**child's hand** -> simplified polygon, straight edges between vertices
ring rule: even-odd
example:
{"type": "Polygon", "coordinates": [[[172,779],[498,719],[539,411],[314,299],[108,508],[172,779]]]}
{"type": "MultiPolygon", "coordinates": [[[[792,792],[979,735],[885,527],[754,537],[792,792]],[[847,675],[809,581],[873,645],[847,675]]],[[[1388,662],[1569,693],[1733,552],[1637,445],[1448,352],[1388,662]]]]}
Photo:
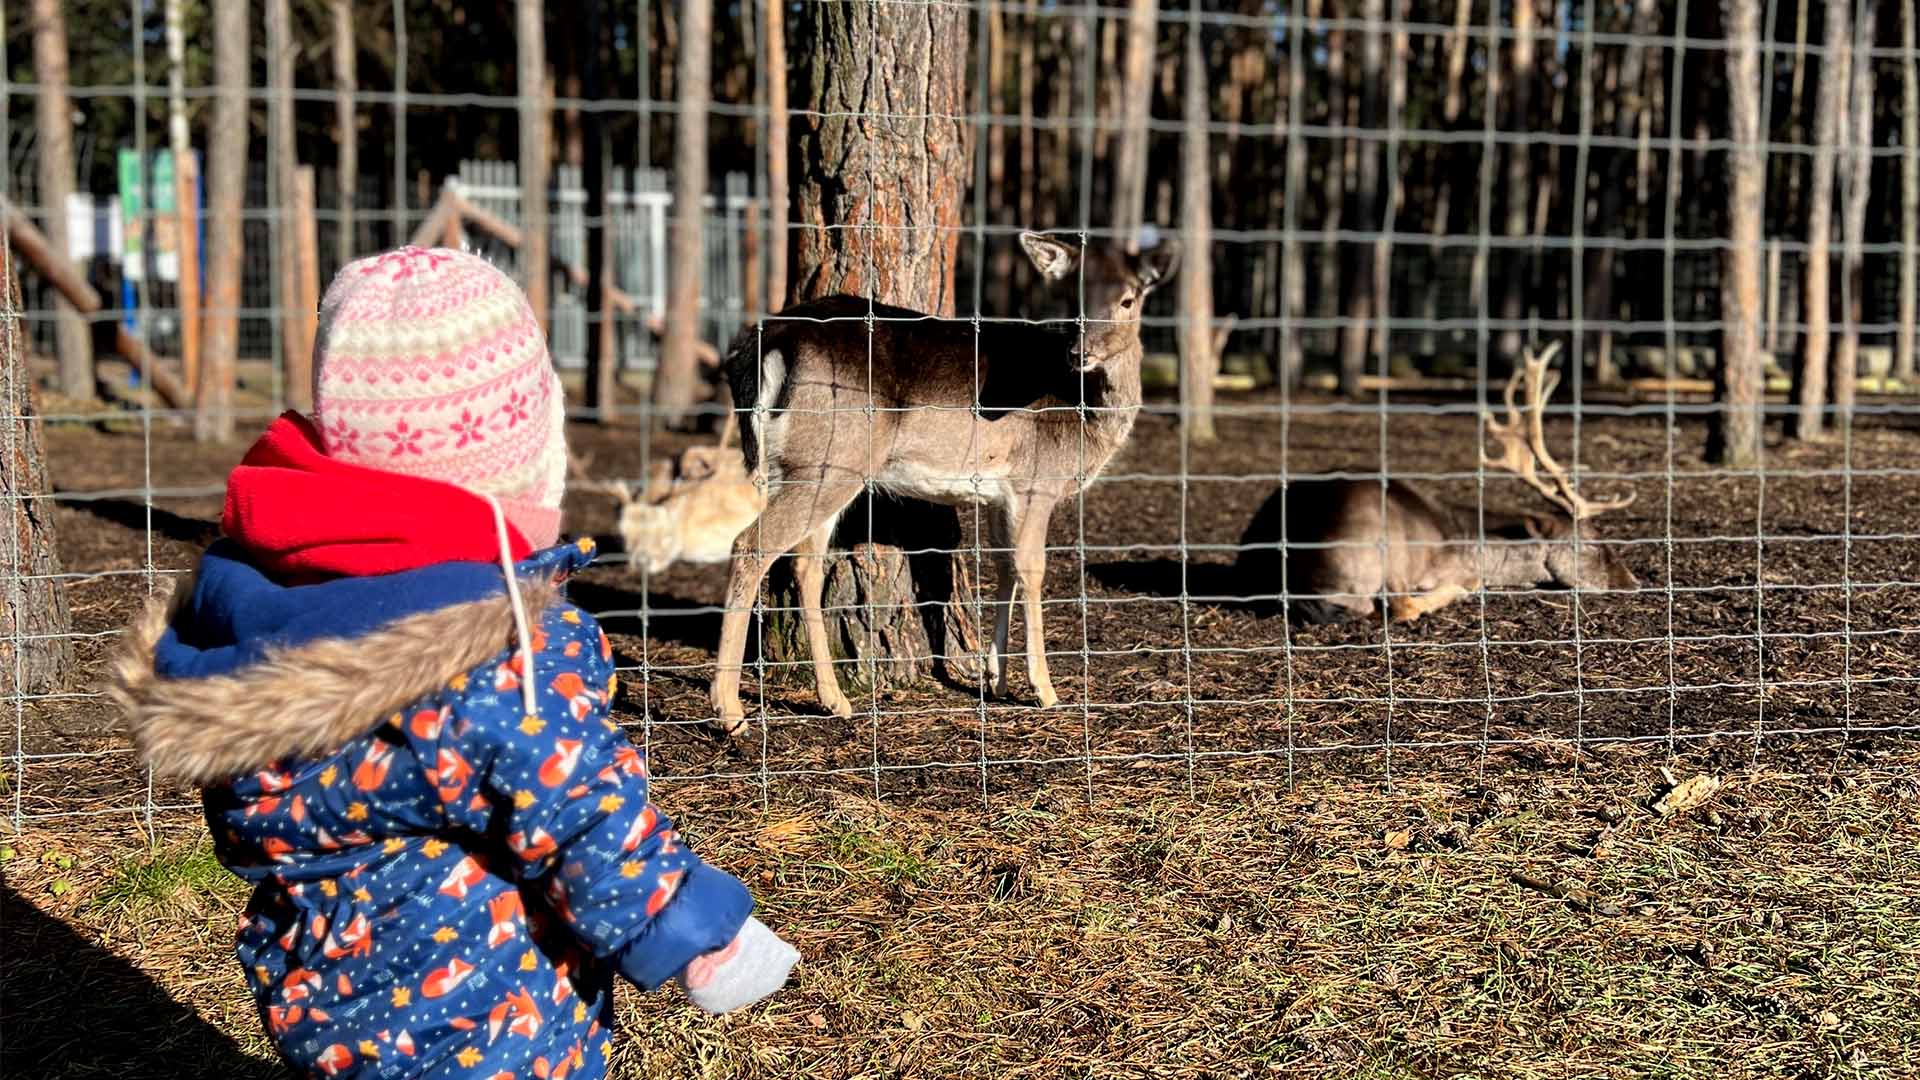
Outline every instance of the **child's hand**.
{"type": "Polygon", "coordinates": [[[749,918],[731,943],[723,948],[696,957],[680,975],[680,981],[690,1000],[704,1011],[714,1014],[726,1013],[752,1004],[780,989],[799,956],[795,950],[756,919],[749,918]]]}

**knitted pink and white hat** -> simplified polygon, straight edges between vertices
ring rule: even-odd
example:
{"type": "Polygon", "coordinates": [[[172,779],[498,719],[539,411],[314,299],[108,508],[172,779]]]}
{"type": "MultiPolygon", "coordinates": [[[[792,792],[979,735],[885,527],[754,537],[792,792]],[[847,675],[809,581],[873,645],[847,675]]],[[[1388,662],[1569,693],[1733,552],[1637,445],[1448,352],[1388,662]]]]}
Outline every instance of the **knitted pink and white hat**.
{"type": "Polygon", "coordinates": [[[543,333],[521,290],[505,274],[477,255],[449,250],[408,247],[355,262],[340,270],[323,299],[313,360],[315,419],[330,457],[360,465],[447,482],[497,499],[506,517],[536,549],[557,540],[566,469],[563,397],[543,333]]]}

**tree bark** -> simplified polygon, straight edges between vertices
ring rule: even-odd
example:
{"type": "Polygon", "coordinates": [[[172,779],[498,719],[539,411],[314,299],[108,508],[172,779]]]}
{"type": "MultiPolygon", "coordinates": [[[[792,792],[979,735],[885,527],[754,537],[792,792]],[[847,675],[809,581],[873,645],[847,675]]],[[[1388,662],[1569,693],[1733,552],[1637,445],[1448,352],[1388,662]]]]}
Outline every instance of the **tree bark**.
{"type": "Polygon", "coordinates": [[[357,247],[355,215],[358,172],[356,105],[354,95],[357,88],[357,46],[353,23],[353,0],[330,0],[332,32],[332,54],[337,132],[337,169],[336,186],[338,205],[337,262],[343,267],[353,260],[357,247]]]}
{"type": "MultiPolygon", "coordinates": [[[[967,103],[968,12],[956,7],[819,4],[804,7],[798,37],[809,115],[798,119],[794,299],[848,294],[948,317],[955,311],[956,263],[971,148],[967,103]],[[878,123],[874,113],[899,118],[878,123]]],[[[980,640],[970,615],[972,552],[958,552],[962,539],[956,514],[944,508],[883,502],[860,499],[838,529],[841,546],[855,546],[854,557],[835,560],[828,570],[826,605],[834,639],[861,661],[863,678],[885,684],[904,682],[925,671],[930,654],[942,653],[950,679],[977,678],[980,640]],[[911,577],[889,571],[902,556],[888,548],[933,552],[907,557],[911,577]],[[929,604],[916,609],[915,593],[929,604]]],[[[773,629],[764,645],[773,654],[803,636],[773,629]]],[[[776,605],[796,609],[790,574],[783,573],[776,605]]]]}
{"type": "Polygon", "coordinates": [[[1813,439],[1823,431],[1831,345],[1830,316],[1831,249],[1836,153],[1841,137],[1851,59],[1851,0],[1827,0],[1825,22],[1826,50],[1819,63],[1819,84],[1814,125],[1812,170],[1807,207],[1807,254],[1803,282],[1805,330],[1796,364],[1796,421],[1793,431],[1798,439],[1813,439]]]}
{"type": "MultiPolygon", "coordinates": [[[[1624,141],[1638,132],[1649,101],[1645,91],[1647,43],[1660,28],[1661,7],[1657,0],[1634,0],[1630,43],[1626,48],[1620,71],[1613,134],[1624,141]]],[[[1587,319],[1598,321],[1595,349],[1595,381],[1603,385],[1617,380],[1617,367],[1613,361],[1614,282],[1618,249],[1603,244],[1588,257],[1583,308],[1587,319]]],[[[1626,195],[1627,175],[1633,152],[1623,146],[1609,151],[1608,166],[1599,186],[1592,235],[1611,240],[1625,236],[1620,223],[1626,195]]]]}
{"type": "Polygon", "coordinates": [[[1152,98],[1152,77],[1157,25],[1157,0],[1129,0],[1123,81],[1120,141],[1114,173],[1112,222],[1116,240],[1130,249],[1137,246],[1140,228],[1144,221],[1148,168],[1148,122],[1152,98]]]}
{"type": "Polygon", "coordinates": [[[764,58],[768,114],[767,135],[767,173],[768,227],[766,307],[769,313],[777,313],[787,305],[789,272],[789,208],[790,198],[789,161],[788,73],[785,42],[786,3],[782,0],[761,0],[764,19],[764,58]]]}
{"type": "Polygon", "coordinates": [[[294,220],[295,172],[298,166],[295,142],[292,73],[295,47],[291,38],[289,0],[267,0],[265,7],[266,50],[269,89],[268,106],[269,156],[272,164],[273,196],[277,212],[272,221],[278,286],[275,313],[280,326],[286,405],[304,413],[312,408],[311,346],[304,339],[305,319],[298,306],[300,256],[298,223],[294,220]]]}
{"type": "Polygon", "coordinates": [[[703,45],[711,38],[712,0],[689,0],[681,5],[683,47],[678,60],[678,94],[675,121],[673,212],[670,240],[667,330],[653,389],[654,406],[668,426],[679,427],[691,421],[690,411],[697,400],[700,377],[698,365],[700,274],[703,263],[703,201],[707,188],[707,130],[710,98],[711,50],[703,45]]]}
{"type": "Polygon", "coordinates": [[[1920,275],[1920,55],[1916,54],[1916,21],[1920,19],[1915,3],[1901,4],[1903,106],[1901,113],[1902,177],[1902,205],[1901,248],[1899,256],[1899,300],[1895,373],[1902,379],[1913,380],[1920,358],[1916,353],[1916,320],[1920,318],[1920,294],[1917,290],[1917,279],[1920,275]]]}
{"type": "MultiPolygon", "coordinates": [[[[608,232],[611,222],[608,195],[609,166],[605,113],[595,108],[580,116],[576,108],[581,169],[586,198],[586,250],[587,365],[585,403],[598,423],[609,423],[616,417],[618,361],[610,296],[612,247],[608,232]]],[[[585,32],[574,42],[575,56],[586,101],[601,101],[605,92],[602,50],[606,37],[604,0],[584,0],[585,32]]]]}
{"type": "MultiPolygon", "coordinates": [[[[1283,230],[1281,256],[1279,320],[1283,328],[1280,362],[1276,378],[1286,388],[1297,386],[1305,370],[1303,333],[1292,324],[1306,311],[1305,248],[1297,233],[1302,224],[1299,209],[1307,174],[1308,140],[1301,130],[1305,105],[1305,70],[1309,57],[1304,45],[1290,43],[1287,64],[1285,176],[1284,183],[1283,221],[1290,226],[1283,230]]],[[[1299,14],[1299,0],[1295,0],[1290,14],[1299,14]]]]}
{"type": "MultiPolygon", "coordinates": [[[[1535,4],[1539,0],[1513,0],[1514,37],[1510,46],[1509,120],[1505,130],[1510,137],[1540,130],[1533,114],[1533,92],[1536,75],[1535,4]]],[[[1532,194],[1532,144],[1523,138],[1506,147],[1505,234],[1512,239],[1524,238],[1528,233],[1532,194]]],[[[1526,317],[1528,308],[1527,283],[1530,279],[1530,260],[1517,246],[1508,248],[1502,261],[1509,269],[1505,276],[1500,318],[1507,323],[1517,323],[1526,317]]],[[[1518,326],[1510,326],[1499,334],[1497,353],[1511,363],[1519,356],[1524,334],[1518,326]]]]}
{"type": "MultiPolygon", "coordinates": [[[[1349,246],[1348,273],[1344,289],[1346,309],[1341,335],[1339,384],[1343,396],[1358,396],[1367,357],[1367,346],[1375,302],[1374,243],[1366,240],[1349,246]]],[[[1382,126],[1380,112],[1386,14],[1385,0],[1362,0],[1362,19],[1367,25],[1361,44],[1360,128],[1370,132],[1382,126]]],[[[1355,228],[1380,229],[1379,198],[1382,147],[1371,139],[1357,139],[1352,141],[1357,155],[1355,210],[1355,228]]]]}
{"type": "MultiPolygon", "coordinates": [[[[36,117],[37,159],[44,232],[54,257],[63,265],[71,264],[68,231],[67,204],[74,190],[75,174],[72,141],[72,109],[68,92],[69,68],[68,43],[63,6],[58,0],[33,0],[31,12],[36,117]]],[[[68,302],[54,301],[60,390],[66,397],[91,401],[96,395],[91,340],[86,320],[68,302]]]]}
{"type": "Polygon", "coordinates": [[[174,164],[179,270],[178,293],[181,366],[186,389],[191,393],[199,377],[201,316],[198,234],[199,225],[198,170],[194,163],[185,98],[185,54],[182,0],[167,0],[164,12],[169,71],[168,135],[174,164]]]}
{"type": "Polygon", "coordinates": [[[202,367],[195,391],[195,437],[201,441],[228,442],[234,433],[233,397],[238,345],[238,319],[242,296],[242,212],[250,130],[247,90],[250,30],[246,0],[214,0],[214,76],[216,95],[208,140],[208,243],[206,265],[207,293],[202,336],[202,367]]]}
{"type": "Polygon", "coordinates": [[[1876,36],[1877,12],[1875,4],[1863,4],[1856,24],[1851,94],[1842,131],[1848,151],[1846,187],[1844,191],[1842,229],[1844,287],[1842,332],[1833,359],[1831,382],[1836,424],[1843,429],[1850,426],[1855,402],[1859,363],[1860,327],[1863,318],[1865,281],[1864,254],[1866,215],[1871,191],[1874,76],[1870,55],[1876,36]]]}
{"type": "Polygon", "coordinates": [[[549,104],[545,77],[546,65],[544,0],[516,0],[517,81],[519,98],[520,223],[524,240],[519,252],[523,270],[523,285],[531,308],[544,334],[549,324],[549,285],[551,277],[549,252],[547,192],[551,154],[549,104]]]}
{"type": "Polygon", "coordinates": [[[1216,437],[1213,409],[1214,379],[1220,363],[1212,348],[1213,292],[1211,268],[1211,186],[1207,99],[1209,80],[1200,20],[1189,19],[1184,49],[1181,226],[1185,264],[1180,280],[1180,301],[1183,318],[1180,339],[1183,415],[1191,443],[1210,444],[1216,437]]]}
{"type": "MultiPolygon", "coordinates": [[[[1320,226],[1324,233],[1320,257],[1315,305],[1322,319],[1331,322],[1339,313],[1339,291],[1342,250],[1338,234],[1343,225],[1346,197],[1346,158],[1351,149],[1351,139],[1331,136],[1327,141],[1328,157],[1324,176],[1322,212],[1320,226]]],[[[1326,72],[1327,124],[1334,129],[1347,125],[1347,73],[1346,64],[1347,30],[1337,25],[1328,29],[1326,72]]],[[[1327,15],[1334,20],[1344,19],[1343,0],[1326,0],[1327,15]]],[[[1310,12],[1319,5],[1310,3],[1310,12]]]]}
{"type": "Polygon", "coordinates": [[[1759,339],[1762,315],[1760,262],[1765,190],[1765,158],[1760,127],[1760,0],[1728,0],[1728,128],[1733,145],[1728,154],[1730,229],[1723,300],[1725,327],[1722,334],[1719,394],[1722,408],[1715,439],[1710,440],[1710,457],[1730,467],[1747,468],[1758,463],[1761,435],[1760,408],[1763,377],[1759,339]]]}
{"type": "MultiPolygon", "coordinates": [[[[0,468],[0,500],[7,508],[6,541],[0,551],[5,563],[4,586],[0,589],[0,692],[11,694],[43,694],[63,688],[74,661],[70,616],[59,562],[51,492],[33,379],[27,364],[28,347],[21,318],[0,318],[0,407],[5,413],[0,443],[5,465],[0,468]]],[[[9,251],[0,245],[0,309],[19,313],[22,303],[9,251]]]]}

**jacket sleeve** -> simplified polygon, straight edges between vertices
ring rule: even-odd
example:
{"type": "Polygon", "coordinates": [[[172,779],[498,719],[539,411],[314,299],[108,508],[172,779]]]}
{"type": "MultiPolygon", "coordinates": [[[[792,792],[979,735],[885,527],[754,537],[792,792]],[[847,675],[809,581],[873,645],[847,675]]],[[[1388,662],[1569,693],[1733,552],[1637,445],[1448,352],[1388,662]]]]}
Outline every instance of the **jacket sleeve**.
{"type": "Polygon", "coordinates": [[[702,862],[649,800],[645,760],[609,716],[615,681],[610,645],[591,616],[566,605],[546,611],[533,635],[532,677],[537,683],[537,716],[525,717],[519,680],[528,676],[520,651],[471,675],[441,734],[433,778],[453,823],[500,839],[515,856],[514,874],[543,888],[553,907],[597,956],[613,958],[624,977],[653,990],[679,972],[695,957],[731,942],[753,909],[752,897],[737,879],[702,862]]]}

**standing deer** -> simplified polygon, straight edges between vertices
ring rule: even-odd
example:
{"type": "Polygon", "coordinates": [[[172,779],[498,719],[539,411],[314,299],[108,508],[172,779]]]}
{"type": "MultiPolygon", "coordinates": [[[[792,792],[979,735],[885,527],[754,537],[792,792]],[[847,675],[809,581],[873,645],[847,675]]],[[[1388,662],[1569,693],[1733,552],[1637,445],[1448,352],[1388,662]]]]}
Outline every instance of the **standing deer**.
{"type": "Polygon", "coordinates": [[[1049,517],[1057,503],[1083,489],[1103,469],[1131,432],[1141,400],[1139,319],[1145,296],[1172,276],[1178,260],[1178,246],[1168,241],[1140,254],[1080,247],[1043,234],[1023,232],[1019,242],[1044,280],[1079,287],[1082,332],[1072,336],[1032,325],[949,320],[844,294],[789,307],[762,329],[747,329],[732,347],[726,363],[747,459],[769,492],[766,510],[734,543],[712,701],[718,725],[733,734],[744,726],[739,681],[752,605],[770,562],[792,550],[820,704],[838,717],[853,711],[837,682],[821,608],[827,547],[840,514],[870,483],[886,492],[951,505],[984,506],[996,569],[995,628],[987,667],[989,684],[999,696],[1007,693],[1006,654],[1014,591],[1022,593],[1028,678],[1042,707],[1057,701],[1047,668],[1041,610],[1049,517]]]}
{"type": "Polygon", "coordinates": [[[1595,502],[1582,497],[1545,445],[1543,410],[1559,379],[1548,367],[1559,349],[1557,343],[1540,352],[1529,351],[1505,387],[1505,421],[1483,412],[1487,428],[1502,450],[1497,458],[1482,453],[1483,464],[1514,473],[1558,508],[1555,514],[1477,512],[1475,507],[1443,505],[1413,485],[1393,479],[1384,486],[1374,480],[1315,480],[1298,482],[1269,498],[1242,538],[1241,569],[1266,574],[1278,570],[1276,538],[1283,535],[1290,550],[1285,577],[1295,612],[1308,621],[1331,622],[1371,614],[1377,596],[1386,593],[1390,618],[1409,622],[1485,587],[1531,586],[1553,582],[1577,589],[1632,589],[1639,583],[1614,550],[1584,534],[1576,547],[1574,524],[1632,504],[1635,494],[1595,502]],[[1516,405],[1516,394],[1524,388],[1525,406],[1516,405]],[[1285,529],[1281,528],[1282,499],[1286,510],[1285,529]],[[1479,543],[1483,520],[1486,544],[1479,543]]]}

